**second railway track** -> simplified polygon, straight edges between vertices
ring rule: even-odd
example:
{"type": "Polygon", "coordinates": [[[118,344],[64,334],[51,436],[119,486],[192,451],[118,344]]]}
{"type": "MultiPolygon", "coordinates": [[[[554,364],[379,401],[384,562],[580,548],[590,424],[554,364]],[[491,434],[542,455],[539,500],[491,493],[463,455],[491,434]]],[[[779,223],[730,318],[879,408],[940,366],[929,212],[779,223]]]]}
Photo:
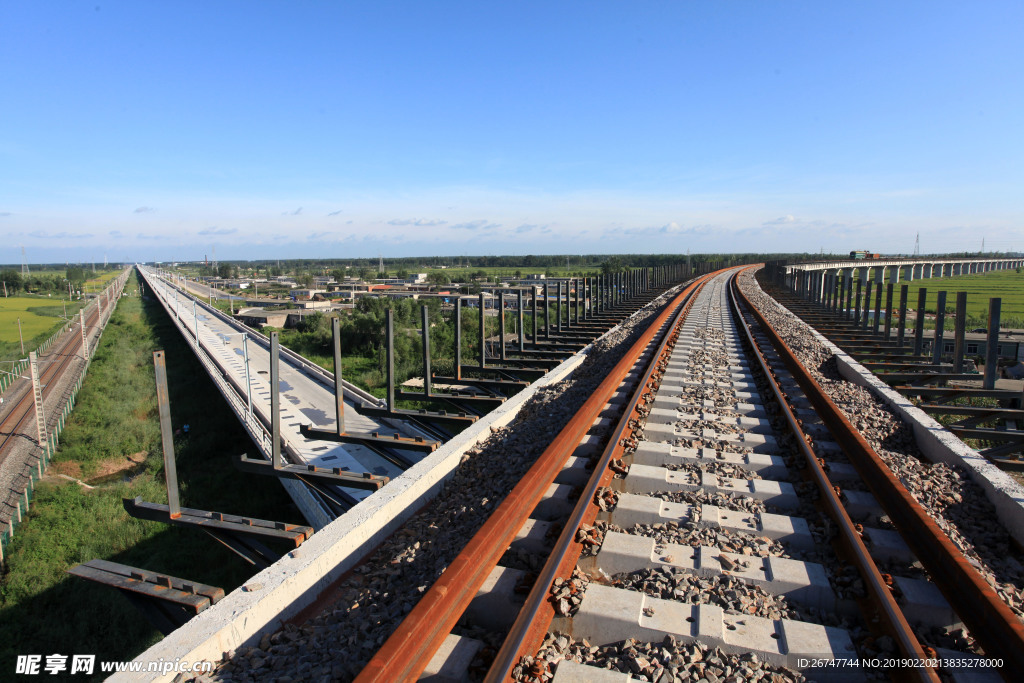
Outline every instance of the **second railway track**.
{"type": "MultiPolygon", "coordinates": [[[[832,412],[828,400],[770,327],[749,277],[741,289],[735,269],[698,279],[662,310],[503,500],[479,502],[491,516],[421,595],[388,609],[349,587],[324,612],[263,639],[258,648],[238,653],[216,675],[221,680],[257,680],[269,672],[300,678],[350,679],[349,666],[317,666],[309,645],[326,645],[354,614],[384,624],[406,615],[386,640],[379,629],[364,628],[381,646],[357,680],[392,681],[438,676],[437,680],[623,680],[674,681],[915,679],[986,680],[1024,667],[1019,584],[1003,570],[995,581],[976,571],[977,559],[965,559],[896,479],[871,463],[873,447],[832,412]]],[[[405,537],[409,549],[396,555],[380,578],[367,566],[358,582],[377,582],[384,598],[419,543],[405,537]]],[[[453,510],[443,509],[430,527],[442,531],[453,510]]],[[[331,647],[351,650],[356,643],[352,635],[331,647]]]]}

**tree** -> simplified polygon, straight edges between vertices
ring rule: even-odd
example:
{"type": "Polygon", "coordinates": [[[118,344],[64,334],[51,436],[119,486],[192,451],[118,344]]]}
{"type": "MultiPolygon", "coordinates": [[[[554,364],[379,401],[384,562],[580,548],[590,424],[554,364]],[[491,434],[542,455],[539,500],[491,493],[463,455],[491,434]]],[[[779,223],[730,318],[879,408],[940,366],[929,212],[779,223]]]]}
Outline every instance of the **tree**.
{"type": "Polygon", "coordinates": [[[301,274],[297,279],[300,284],[307,289],[312,288],[314,281],[313,275],[307,271],[301,274]]]}
{"type": "Polygon", "coordinates": [[[66,270],[66,278],[71,282],[73,289],[80,290],[82,289],[87,278],[84,268],[77,265],[75,266],[69,266],[66,270]]]}
{"type": "Polygon", "coordinates": [[[20,290],[23,286],[21,274],[15,270],[9,268],[0,272],[0,279],[4,282],[9,295],[10,294],[20,290]]]}
{"type": "Polygon", "coordinates": [[[432,272],[427,275],[427,282],[431,284],[442,286],[450,284],[451,281],[447,274],[443,272],[432,272]]]}

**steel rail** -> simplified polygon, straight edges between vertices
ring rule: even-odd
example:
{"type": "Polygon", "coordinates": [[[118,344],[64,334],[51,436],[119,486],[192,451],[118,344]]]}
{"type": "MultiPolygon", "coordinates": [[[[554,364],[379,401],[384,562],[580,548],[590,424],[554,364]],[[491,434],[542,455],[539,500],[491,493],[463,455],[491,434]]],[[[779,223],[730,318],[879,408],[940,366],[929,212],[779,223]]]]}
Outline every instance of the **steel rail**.
{"type": "Polygon", "coordinates": [[[599,488],[608,483],[614,473],[609,467],[609,463],[620,456],[624,449],[623,442],[627,430],[634,431],[635,420],[642,418],[640,408],[645,396],[660,384],[660,379],[652,380],[652,376],[662,367],[666,350],[670,351],[678,335],[680,325],[686,318],[700,290],[717,273],[712,273],[702,277],[683,291],[684,302],[668,324],[668,328],[617,424],[557,541],[485,678],[487,682],[511,680],[513,670],[523,655],[532,654],[538,650],[554,616],[554,609],[547,598],[549,589],[556,577],[568,575],[579,559],[583,547],[576,539],[578,529],[596,518],[599,509],[593,502],[599,488]]]}
{"type": "MultiPolygon", "coordinates": [[[[51,359],[42,370],[39,380],[44,399],[53,392],[51,385],[55,377],[59,377],[81,345],[81,332],[73,332],[69,329],[64,336],[63,347],[54,350],[55,354],[48,354],[47,359],[55,355],[60,361],[55,363],[51,359]]],[[[17,411],[23,411],[20,416],[0,442],[0,453],[2,453],[8,442],[22,433],[18,431],[23,423],[34,410],[34,401],[31,388],[13,406],[4,424],[8,423],[17,415],[17,411]]],[[[90,316],[90,322],[95,322],[99,315],[99,307],[90,316]]]]}
{"type": "MultiPolygon", "coordinates": [[[[744,332],[752,354],[756,359],[790,429],[796,437],[795,441],[807,464],[824,506],[830,517],[836,522],[842,542],[861,574],[869,595],[883,621],[883,628],[896,642],[903,658],[925,661],[929,658],[892,594],[840,499],[839,494],[809,444],[810,439],[802,429],[759,346],[739,306],[740,291],[734,275],[730,280],[730,297],[735,316],[744,332]]],[[[914,680],[939,682],[939,677],[932,668],[918,667],[903,673],[914,680]]],[[[743,297],[748,310],[753,310],[753,306],[743,297]]],[[[765,323],[758,318],[764,328],[765,323]]]]}
{"type": "Polygon", "coordinates": [[[644,331],[577,412],[548,446],[530,469],[433,585],[369,662],[356,679],[360,683],[414,680],[424,671],[518,531],[534,509],[571,454],[592,427],[599,414],[657,333],[686,300],[685,291],[676,296],[673,300],[644,331]]]}
{"type": "Polygon", "coordinates": [[[978,640],[988,657],[1002,659],[1001,674],[1008,680],[1024,671],[1024,625],[905,488],[859,432],[827,395],[760,311],[740,291],[740,295],[762,327],[786,366],[790,371],[823,421],[899,531],[901,535],[974,637],[978,640]]]}

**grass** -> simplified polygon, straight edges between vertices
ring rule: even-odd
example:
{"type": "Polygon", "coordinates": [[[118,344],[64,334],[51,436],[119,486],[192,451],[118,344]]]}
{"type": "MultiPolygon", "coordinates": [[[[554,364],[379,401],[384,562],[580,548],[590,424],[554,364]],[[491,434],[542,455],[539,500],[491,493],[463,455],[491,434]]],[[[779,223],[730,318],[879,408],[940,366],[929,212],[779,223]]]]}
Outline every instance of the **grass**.
{"type": "Polygon", "coordinates": [[[86,490],[73,483],[42,483],[37,487],[30,511],[7,550],[8,567],[0,582],[0,679],[12,672],[16,654],[96,654],[99,660],[131,659],[161,637],[117,591],[66,575],[66,569],[79,562],[101,558],[222,587],[229,592],[253,574],[252,567],[200,531],[132,519],[123,511],[122,498],[140,496],[151,502],[166,502],[152,360],[152,350],[164,348],[167,356],[172,422],[177,427],[188,422],[191,431],[174,439],[182,505],[287,522],[302,522],[280,484],[270,478],[239,474],[230,462],[235,456],[255,450],[241,426],[158,303],[140,299],[133,276],[102,339],[50,470],[78,472],[84,477],[103,473],[110,464],[126,464],[126,456],[146,452],[146,459],[128,478],[86,490]]]}
{"type": "Polygon", "coordinates": [[[114,279],[123,271],[120,270],[112,270],[106,271],[89,279],[85,283],[90,291],[96,291],[96,288],[101,288],[114,279]]]}
{"type": "MultiPolygon", "coordinates": [[[[18,318],[21,320],[21,331],[26,343],[26,352],[30,349],[29,340],[41,335],[43,340],[55,331],[64,321],[60,319],[64,311],[60,298],[32,296],[18,296],[16,297],[0,298],[0,342],[19,344],[18,318]]],[[[67,302],[67,311],[69,316],[77,312],[83,306],[81,301],[67,302]]]]}
{"type": "MultiPolygon", "coordinates": [[[[926,310],[930,315],[936,312],[937,291],[947,291],[946,305],[948,313],[955,310],[956,292],[967,291],[967,303],[968,327],[987,326],[989,299],[993,297],[1001,297],[1001,328],[1024,328],[1024,273],[1018,273],[1012,270],[1005,270],[986,273],[942,278],[921,279],[897,284],[894,288],[894,307],[898,306],[901,285],[908,284],[908,309],[916,309],[919,289],[927,289],[927,299],[926,310]]],[[[877,289],[873,286],[871,306],[873,307],[877,289]]],[[[883,293],[883,308],[885,304],[885,297],[883,293]]]]}

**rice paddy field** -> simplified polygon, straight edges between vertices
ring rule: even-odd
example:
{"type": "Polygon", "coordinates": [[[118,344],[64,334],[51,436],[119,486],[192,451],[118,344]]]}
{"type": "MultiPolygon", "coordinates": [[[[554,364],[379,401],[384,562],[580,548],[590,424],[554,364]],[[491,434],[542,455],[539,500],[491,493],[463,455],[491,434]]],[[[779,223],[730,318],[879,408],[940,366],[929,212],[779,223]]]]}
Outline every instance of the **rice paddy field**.
{"type": "Polygon", "coordinates": [[[12,345],[16,351],[20,353],[18,320],[21,320],[21,333],[24,339],[26,352],[34,348],[62,325],[65,309],[69,316],[74,315],[82,306],[83,302],[77,301],[67,302],[55,297],[37,296],[19,296],[15,297],[0,298],[0,354],[6,359],[6,353],[12,345]]]}
{"type": "Polygon", "coordinates": [[[123,271],[119,270],[110,270],[97,275],[85,281],[85,283],[90,291],[95,291],[93,287],[102,287],[118,276],[123,271]]]}
{"type": "Polygon", "coordinates": [[[987,322],[989,298],[1001,297],[1001,329],[1024,329],[1024,274],[1011,269],[986,273],[941,278],[921,279],[910,282],[903,280],[894,287],[894,306],[898,304],[900,285],[908,285],[908,308],[916,308],[919,290],[924,287],[927,291],[926,311],[935,314],[938,291],[947,291],[946,310],[948,314],[955,310],[956,292],[967,292],[967,305],[968,325],[986,326],[987,322]]]}

